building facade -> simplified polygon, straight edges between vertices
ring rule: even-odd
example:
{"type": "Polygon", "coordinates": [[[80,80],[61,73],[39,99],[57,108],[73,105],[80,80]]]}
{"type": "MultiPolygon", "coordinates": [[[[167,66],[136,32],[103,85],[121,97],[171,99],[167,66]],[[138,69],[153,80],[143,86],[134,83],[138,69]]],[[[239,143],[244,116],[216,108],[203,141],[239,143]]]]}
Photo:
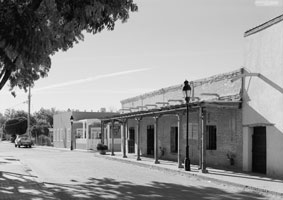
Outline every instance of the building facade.
{"type": "Polygon", "coordinates": [[[265,23],[245,32],[245,60],[244,67],[238,70],[200,80],[189,82],[192,88],[191,101],[189,105],[189,114],[186,114],[186,107],[182,93],[182,84],[158,90],[121,101],[121,114],[107,119],[102,119],[106,124],[111,120],[118,120],[123,126],[122,143],[123,154],[125,158],[127,153],[135,153],[139,160],[141,155],[155,157],[155,164],[160,159],[177,160],[180,168],[188,152],[191,163],[198,164],[204,169],[206,165],[221,168],[227,168],[265,174],[272,177],[283,178],[283,161],[282,157],[283,151],[283,66],[283,14],[265,23]],[[188,151],[186,151],[187,143],[187,118],[188,120],[188,151]]]}
{"type": "MultiPolygon", "coordinates": [[[[53,124],[54,122],[53,131],[53,146],[60,148],[71,148],[71,141],[73,141],[73,149],[80,149],[91,150],[89,149],[96,150],[97,143],[101,143],[102,138],[101,129],[101,123],[100,119],[114,115],[118,113],[100,112],[63,112],[57,114],[53,116],[53,124]],[[71,125],[70,117],[73,116],[73,125],[71,125]],[[73,137],[73,140],[70,138],[73,137]]],[[[119,134],[115,134],[115,140],[116,144],[121,144],[121,137],[119,134]]],[[[102,130],[106,132],[104,133],[110,132],[110,125],[102,130]]],[[[116,145],[115,150],[119,151],[120,145],[116,145]]],[[[106,137],[104,142],[106,143],[111,140],[106,137]]]]}
{"type": "MultiPolygon", "coordinates": [[[[242,81],[238,80],[232,81],[234,79],[241,76],[243,69],[234,71],[191,82],[192,92],[191,100],[189,104],[189,112],[188,135],[189,157],[192,164],[206,164],[210,166],[221,168],[242,169],[243,152],[242,125],[242,111],[241,107],[242,81]],[[202,141],[202,137],[205,137],[205,145],[202,141]]],[[[103,120],[105,124],[115,120],[120,121],[126,131],[122,135],[122,149],[125,149],[125,154],[132,153],[138,156],[145,156],[154,157],[157,164],[159,159],[176,160],[180,168],[186,155],[187,123],[186,106],[182,92],[182,84],[165,88],[121,101],[122,107],[120,115],[103,120]]]]}
{"type": "Polygon", "coordinates": [[[243,170],[258,172],[277,177],[283,177],[283,93],[283,34],[283,14],[267,22],[245,32],[245,61],[244,65],[245,69],[245,73],[243,77],[244,84],[243,97],[243,135],[244,139],[243,150],[244,154],[243,161],[243,170]]]}

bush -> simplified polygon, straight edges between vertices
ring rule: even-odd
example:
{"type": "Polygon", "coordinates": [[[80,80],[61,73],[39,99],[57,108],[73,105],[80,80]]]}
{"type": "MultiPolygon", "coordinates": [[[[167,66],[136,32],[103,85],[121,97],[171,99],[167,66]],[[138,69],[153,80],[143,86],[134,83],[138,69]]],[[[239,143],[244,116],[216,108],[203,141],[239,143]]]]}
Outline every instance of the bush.
{"type": "Polygon", "coordinates": [[[51,139],[47,136],[43,135],[39,135],[34,142],[35,144],[43,146],[52,146],[51,141],[51,139]]]}
{"type": "Polygon", "coordinates": [[[97,150],[108,150],[108,146],[104,144],[100,143],[97,145],[97,150]]]}

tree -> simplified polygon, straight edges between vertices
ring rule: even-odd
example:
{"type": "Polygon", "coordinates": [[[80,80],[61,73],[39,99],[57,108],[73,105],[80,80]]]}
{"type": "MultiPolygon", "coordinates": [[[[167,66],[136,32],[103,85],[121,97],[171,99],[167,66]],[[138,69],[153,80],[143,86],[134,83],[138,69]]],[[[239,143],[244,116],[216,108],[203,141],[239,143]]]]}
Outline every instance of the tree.
{"type": "Polygon", "coordinates": [[[83,39],[83,31],[95,34],[102,31],[104,29],[113,30],[117,20],[124,22],[129,18],[129,12],[137,11],[137,5],[131,0],[0,0],[0,91],[8,80],[12,91],[15,86],[25,90],[41,77],[46,77],[51,66],[51,61],[50,56],[61,50],[65,51],[73,47],[74,44],[83,39]]]}
{"type": "MultiPolygon", "coordinates": [[[[9,119],[20,118],[26,118],[27,120],[28,113],[26,111],[22,110],[7,109],[4,114],[7,121],[9,119]]],[[[35,124],[36,124],[36,120],[31,114],[30,117],[30,122],[31,126],[35,124]]]]}
{"type": "Polygon", "coordinates": [[[38,124],[45,125],[49,127],[47,128],[53,127],[53,115],[57,113],[58,112],[54,109],[56,108],[47,109],[41,108],[39,111],[34,113],[33,115],[38,124]]]}
{"type": "Polygon", "coordinates": [[[41,125],[37,124],[38,125],[34,125],[31,129],[31,133],[32,137],[38,137],[39,135],[43,135],[48,136],[49,134],[49,127],[45,125],[41,125]]]}
{"type": "Polygon", "coordinates": [[[27,119],[25,118],[13,118],[15,119],[10,119],[5,122],[4,126],[4,130],[6,134],[13,135],[17,135],[15,134],[21,135],[25,133],[26,133],[27,127],[27,119]]]}
{"type": "Polygon", "coordinates": [[[0,114],[0,128],[3,127],[4,124],[6,120],[5,116],[1,113],[0,114]]]}

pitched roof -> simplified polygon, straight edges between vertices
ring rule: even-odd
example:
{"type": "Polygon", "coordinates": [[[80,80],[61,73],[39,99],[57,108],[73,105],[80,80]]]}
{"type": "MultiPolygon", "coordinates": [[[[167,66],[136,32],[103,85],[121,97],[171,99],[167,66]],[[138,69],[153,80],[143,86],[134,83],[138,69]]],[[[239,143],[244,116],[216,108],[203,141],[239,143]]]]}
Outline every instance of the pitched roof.
{"type": "MultiPolygon", "coordinates": [[[[234,81],[230,81],[235,78],[241,74],[241,69],[239,69],[234,71],[226,73],[216,75],[206,78],[196,80],[191,82],[194,88],[194,97],[198,97],[200,101],[201,100],[205,100],[213,98],[211,95],[204,95],[204,93],[214,94],[218,94],[218,99],[228,98],[232,98],[235,100],[239,100],[241,97],[241,80],[234,81]]],[[[137,96],[125,99],[121,101],[122,104],[131,102],[136,101],[140,99],[145,99],[153,96],[167,93],[172,92],[176,92],[182,96],[182,90],[183,84],[178,84],[180,85],[176,85],[164,88],[147,93],[137,96]]]]}

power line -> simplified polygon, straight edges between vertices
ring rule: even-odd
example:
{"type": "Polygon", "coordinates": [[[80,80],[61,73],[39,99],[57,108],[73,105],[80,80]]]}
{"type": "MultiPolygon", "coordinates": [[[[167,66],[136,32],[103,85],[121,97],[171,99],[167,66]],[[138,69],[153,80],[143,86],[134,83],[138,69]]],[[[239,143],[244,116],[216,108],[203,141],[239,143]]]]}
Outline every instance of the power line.
{"type": "Polygon", "coordinates": [[[28,120],[25,118],[17,118],[19,121],[12,124],[6,124],[5,127],[7,127],[17,125],[21,123],[23,123],[21,122],[28,120]]]}
{"type": "Polygon", "coordinates": [[[28,101],[23,101],[23,102],[16,104],[15,104],[8,108],[4,109],[2,109],[2,111],[9,110],[13,108],[22,104],[28,103],[26,102],[28,101]]]}

